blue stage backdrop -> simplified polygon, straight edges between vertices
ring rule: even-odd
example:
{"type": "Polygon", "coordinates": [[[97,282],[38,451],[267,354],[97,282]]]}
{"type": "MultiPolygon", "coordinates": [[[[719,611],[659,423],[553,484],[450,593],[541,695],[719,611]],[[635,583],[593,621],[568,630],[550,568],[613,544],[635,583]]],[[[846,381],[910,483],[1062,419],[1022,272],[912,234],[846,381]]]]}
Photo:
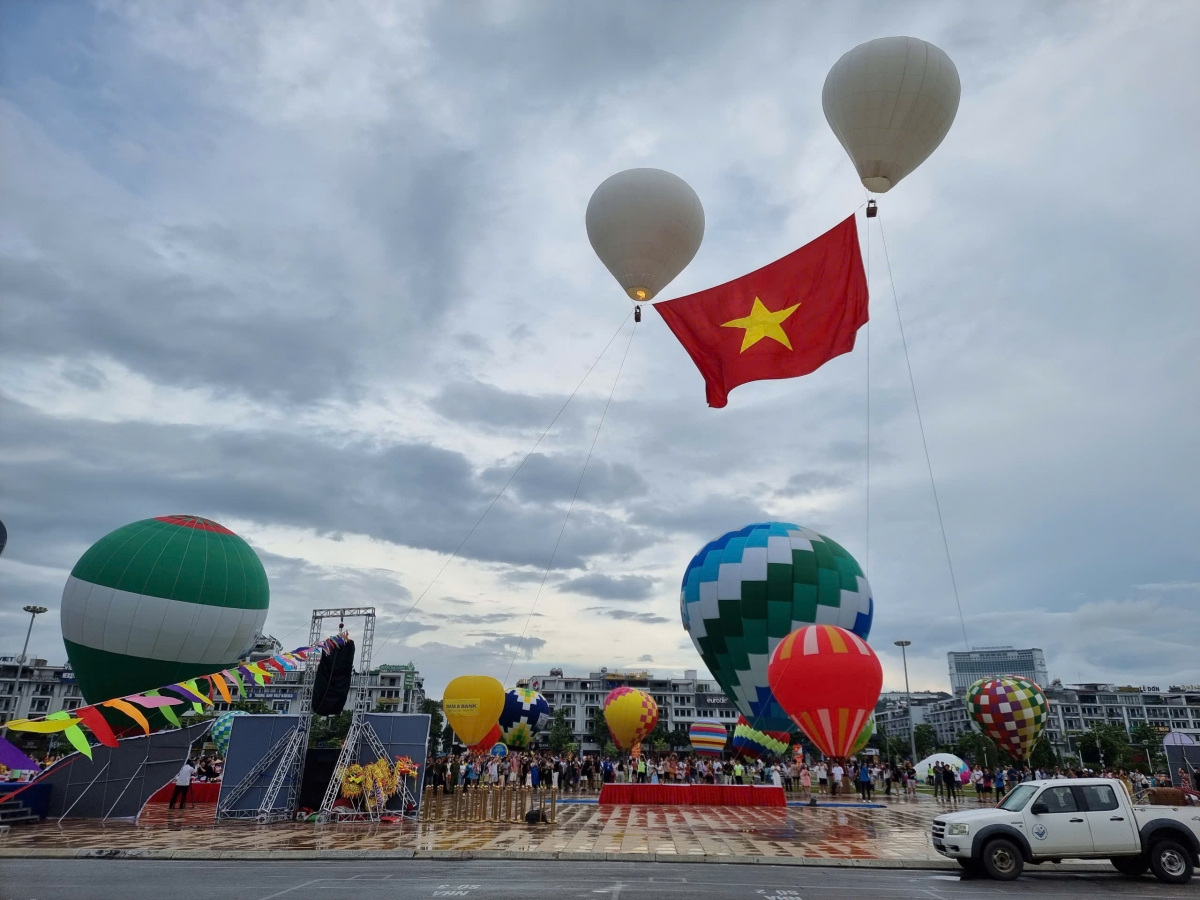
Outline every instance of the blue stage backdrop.
{"type": "MultiPolygon", "coordinates": [[[[415,787],[411,786],[419,808],[422,797],[422,789],[425,777],[426,757],[431,717],[427,714],[368,713],[366,717],[367,722],[372,726],[392,761],[398,756],[409,756],[419,767],[415,787]]],[[[360,761],[373,761],[373,753],[364,746],[360,752],[360,761]]],[[[393,796],[387,804],[387,809],[400,810],[399,798],[393,796]]]]}
{"type": "MultiPolygon", "coordinates": [[[[299,724],[299,716],[270,714],[252,714],[235,717],[232,721],[228,750],[223,771],[218,806],[279,740],[299,724]]],[[[257,810],[278,766],[277,760],[265,771],[231,808],[239,810],[257,810]]],[[[285,782],[275,802],[280,805],[286,802],[289,779],[285,782]]]]}

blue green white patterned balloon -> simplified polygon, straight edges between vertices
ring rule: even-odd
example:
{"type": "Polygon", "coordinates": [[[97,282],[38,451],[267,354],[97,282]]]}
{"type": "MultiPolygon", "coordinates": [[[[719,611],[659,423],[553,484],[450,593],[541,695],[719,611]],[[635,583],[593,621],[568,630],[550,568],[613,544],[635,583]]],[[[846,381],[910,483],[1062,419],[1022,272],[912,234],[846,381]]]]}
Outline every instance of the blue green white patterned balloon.
{"type": "Polygon", "coordinates": [[[241,710],[231,710],[223,713],[216,717],[209,733],[210,740],[214,743],[222,756],[227,756],[233,721],[235,717],[249,714],[241,710]]]}
{"type": "Polygon", "coordinates": [[[709,542],[693,559],[684,574],[681,592],[681,616],[684,627],[716,681],[754,728],[765,731],[793,730],[794,725],[776,701],[767,681],[767,666],[772,651],[790,632],[809,624],[830,624],[849,630],[864,640],[868,637],[873,615],[873,600],[869,583],[854,558],[833,540],[810,529],[788,523],[770,522],[750,525],[709,542]]]}

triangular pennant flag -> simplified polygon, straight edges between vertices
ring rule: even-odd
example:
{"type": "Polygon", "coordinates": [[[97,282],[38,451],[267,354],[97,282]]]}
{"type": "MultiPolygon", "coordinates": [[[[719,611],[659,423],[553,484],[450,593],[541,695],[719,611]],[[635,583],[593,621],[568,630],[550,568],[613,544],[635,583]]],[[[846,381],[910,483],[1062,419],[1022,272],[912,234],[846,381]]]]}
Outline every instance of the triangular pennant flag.
{"type": "MultiPolygon", "coordinates": [[[[182,727],[180,720],[169,704],[159,707],[160,714],[166,719],[168,723],[177,728],[182,727]]],[[[151,697],[162,697],[158,690],[153,690],[144,692],[144,696],[151,697]]],[[[176,698],[163,698],[173,700],[176,698]]],[[[183,701],[175,701],[179,704],[183,701]]]]}
{"type": "Polygon", "coordinates": [[[156,691],[148,691],[141,694],[135,694],[120,698],[134,703],[144,708],[153,709],[157,709],[168,706],[179,705],[184,702],[174,698],[160,696],[156,691]]]}
{"type": "Polygon", "coordinates": [[[104,701],[103,706],[116,709],[125,714],[136,722],[142,727],[145,734],[149,735],[151,730],[149,723],[143,714],[134,706],[125,700],[120,698],[104,701]]]}
{"type": "Polygon", "coordinates": [[[201,699],[198,693],[182,684],[171,684],[158,689],[160,691],[166,690],[177,694],[183,697],[188,701],[194,702],[201,699]]]}
{"type": "Polygon", "coordinates": [[[17,719],[4,723],[5,727],[17,731],[27,731],[35,733],[60,733],[75,724],[78,720],[72,719],[50,721],[46,719],[37,720],[17,719]]]}
{"type": "Polygon", "coordinates": [[[246,689],[240,673],[233,669],[226,669],[223,673],[226,677],[231,679],[236,685],[240,697],[245,698],[247,695],[246,689]]]}
{"type": "Polygon", "coordinates": [[[59,711],[45,717],[47,721],[64,721],[68,722],[68,727],[64,729],[63,734],[74,748],[91,760],[92,752],[90,744],[78,724],[81,720],[74,718],[66,711],[59,711]]]}
{"type": "Polygon", "coordinates": [[[86,706],[74,711],[84,725],[89,729],[102,745],[113,748],[118,747],[119,743],[109,724],[98,710],[91,706],[86,706]]]}
{"type": "Polygon", "coordinates": [[[191,690],[200,701],[205,704],[211,706],[213,705],[212,700],[207,697],[200,689],[195,678],[181,682],[181,684],[191,690]]]}
{"type": "Polygon", "coordinates": [[[227,703],[232,703],[232,698],[229,689],[220,673],[210,676],[210,681],[218,690],[223,700],[227,703]]]}

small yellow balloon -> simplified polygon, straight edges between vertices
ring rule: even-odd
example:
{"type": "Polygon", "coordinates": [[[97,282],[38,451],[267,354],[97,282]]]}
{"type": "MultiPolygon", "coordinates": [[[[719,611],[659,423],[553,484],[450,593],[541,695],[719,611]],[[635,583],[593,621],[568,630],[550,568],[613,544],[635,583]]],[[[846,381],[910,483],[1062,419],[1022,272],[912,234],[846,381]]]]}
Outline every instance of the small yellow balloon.
{"type": "Polygon", "coordinates": [[[658,719],[658,707],[652,697],[642,691],[626,687],[618,687],[608,694],[604,703],[604,711],[605,719],[614,742],[619,748],[628,750],[636,746],[655,729],[658,719]]]}
{"type": "Polygon", "coordinates": [[[497,723],[505,703],[505,691],[501,683],[492,677],[472,675],[456,677],[447,685],[443,700],[443,711],[447,721],[462,742],[468,746],[472,746],[480,742],[497,723]]]}

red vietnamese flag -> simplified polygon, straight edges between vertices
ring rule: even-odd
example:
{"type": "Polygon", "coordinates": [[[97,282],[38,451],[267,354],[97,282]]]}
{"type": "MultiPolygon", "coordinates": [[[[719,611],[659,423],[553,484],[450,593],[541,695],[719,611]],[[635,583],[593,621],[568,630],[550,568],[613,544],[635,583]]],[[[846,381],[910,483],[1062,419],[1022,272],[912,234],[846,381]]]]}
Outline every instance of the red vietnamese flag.
{"type": "Polygon", "coordinates": [[[824,235],[775,262],[735,280],[701,292],[654,305],[695,362],[706,382],[707,401],[711,407],[725,407],[731,389],[754,380],[791,378],[811,373],[830,359],[853,350],[857,331],[868,319],[868,294],[854,214],[824,235]]]}

